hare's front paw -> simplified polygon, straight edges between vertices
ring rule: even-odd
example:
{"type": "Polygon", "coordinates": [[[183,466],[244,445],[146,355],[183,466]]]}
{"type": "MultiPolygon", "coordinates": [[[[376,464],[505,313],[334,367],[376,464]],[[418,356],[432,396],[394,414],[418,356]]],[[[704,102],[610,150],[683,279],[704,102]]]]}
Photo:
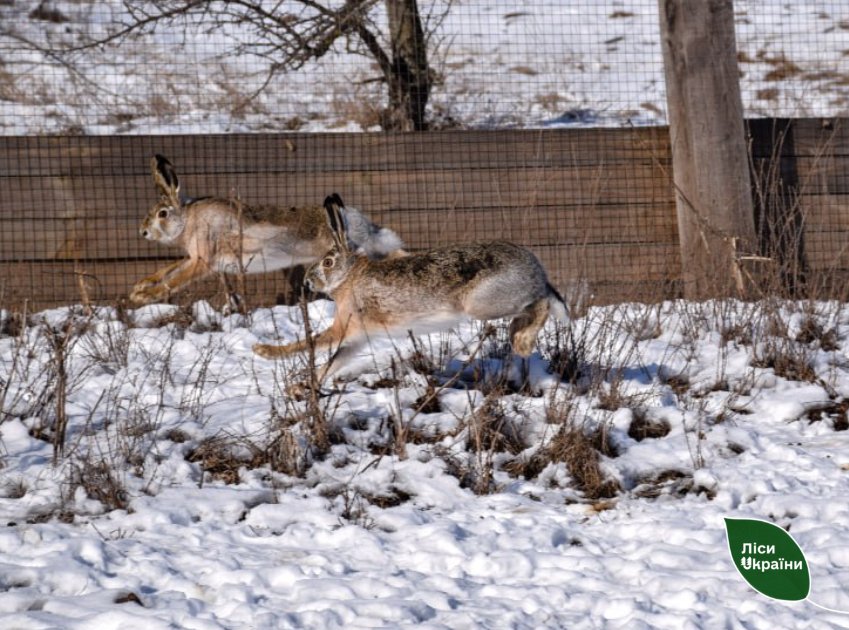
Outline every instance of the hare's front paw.
{"type": "Polygon", "coordinates": [[[279,346],[267,344],[256,344],[251,348],[255,354],[267,359],[273,359],[286,355],[281,350],[284,346],[279,346]]]}
{"type": "Polygon", "coordinates": [[[132,303],[139,305],[143,305],[161,301],[168,297],[169,291],[167,287],[160,282],[146,280],[142,280],[136,284],[130,294],[129,298],[132,303]]]}

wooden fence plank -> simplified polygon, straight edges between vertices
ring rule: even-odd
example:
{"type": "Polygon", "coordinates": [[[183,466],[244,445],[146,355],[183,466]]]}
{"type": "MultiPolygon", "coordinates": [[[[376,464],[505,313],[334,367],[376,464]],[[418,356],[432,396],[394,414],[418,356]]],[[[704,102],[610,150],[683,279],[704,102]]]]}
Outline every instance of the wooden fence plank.
{"type": "MultiPolygon", "coordinates": [[[[168,261],[126,261],[105,263],[89,261],[80,265],[70,262],[0,263],[0,304],[5,308],[20,308],[26,299],[30,310],[82,302],[81,281],[90,300],[95,303],[111,304],[126,300],[133,282],[140,279],[168,261]],[[33,287],[39,287],[35,293],[33,287]]],[[[246,276],[244,298],[249,307],[279,303],[285,296],[292,297],[291,286],[284,272],[246,276]]],[[[186,304],[196,299],[216,299],[223,303],[223,288],[219,279],[214,277],[197,283],[174,297],[175,303],[186,304]]]]}
{"type": "MultiPolygon", "coordinates": [[[[377,213],[371,218],[400,232],[409,248],[419,249],[467,240],[505,239],[529,245],[574,245],[604,243],[675,242],[676,232],[674,209],[671,201],[665,206],[658,204],[620,204],[601,207],[487,208],[438,210],[411,209],[377,213]]],[[[106,214],[101,218],[93,213],[89,218],[47,218],[37,221],[37,234],[33,234],[34,221],[30,219],[0,219],[0,261],[128,259],[161,257],[180,254],[179,249],[147,241],[139,235],[139,221],[132,217],[106,214]]]]}
{"type": "MultiPolygon", "coordinates": [[[[306,174],[284,179],[273,173],[210,173],[181,178],[181,187],[190,196],[237,197],[248,203],[278,203],[288,205],[321,204],[326,195],[336,191],[351,205],[370,213],[402,208],[456,209],[460,208],[561,206],[598,204],[649,203],[672,198],[667,172],[654,165],[629,164],[621,166],[557,167],[526,169],[424,169],[416,171],[356,171],[306,174]]],[[[158,198],[150,176],[120,177],[104,175],[100,177],[56,178],[7,178],[0,202],[0,218],[35,218],[128,214],[140,220],[158,198]]]]}
{"type": "Polygon", "coordinates": [[[306,134],[302,133],[255,135],[241,134],[186,136],[0,137],[0,176],[75,176],[108,173],[125,176],[147,174],[149,156],[161,152],[174,162],[179,172],[190,173],[216,172],[229,173],[261,171],[299,173],[359,170],[404,170],[426,168],[435,163],[451,168],[518,168],[556,164],[574,166],[624,163],[668,158],[668,134],[665,128],[645,128],[628,129],[510,130],[497,132],[468,130],[431,132],[424,134],[306,134]]]}
{"type": "Polygon", "coordinates": [[[404,241],[410,248],[418,249],[440,244],[476,240],[504,239],[530,246],[551,245],[572,246],[606,243],[676,243],[676,227],[674,206],[671,201],[664,207],[657,205],[621,205],[600,207],[530,208],[471,209],[442,211],[419,210],[390,213],[385,224],[392,225],[391,220],[403,228],[404,241]]]}
{"type": "Polygon", "coordinates": [[[810,230],[806,232],[805,239],[808,264],[812,270],[819,271],[849,270],[849,229],[839,230],[831,230],[824,231],[810,230]]]}
{"type": "Polygon", "coordinates": [[[803,194],[817,195],[822,194],[849,195],[849,155],[831,155],[818,157],[801,157],[796,160],[799,174],[800,184],[803,194]]]}
{"type": "Polygon", "coordinates": [[[849,125],[845,119],[802,119],[794,121],[794,132],[795,154],[801,157],[816,157],[825,155],[844,156],[849,155],[849,125]]]}
{"type": "Polygon", "coordinates": [[[806,230],[849,230],[849,195],[803,195],[798,199],[804,220],[806,230]]]}
{"type": "Polygon", "coordinates": [[[12,219],[0,220],[0,261],[46,260],[123,259],[146,258],[179,255],[179,250],[145,240],[139,234],[139,222],[126,217],[108,216],[101,218],[95,216],[88,218],[78,218],[61,219],[49,218],[36,221],[29,219],[12,219]]]}

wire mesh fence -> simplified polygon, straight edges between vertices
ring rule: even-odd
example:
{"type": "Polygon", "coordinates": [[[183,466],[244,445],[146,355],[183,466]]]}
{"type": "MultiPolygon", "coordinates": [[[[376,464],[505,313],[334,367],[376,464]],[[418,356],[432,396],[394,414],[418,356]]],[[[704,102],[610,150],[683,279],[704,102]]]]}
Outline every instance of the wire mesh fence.
{"type": "MultiPolygon", "coordinates": [[[[333,191],[377,222],[394,228],[413,249],[473,238],[507,238],[535,248],[564,292],[588,285],[600,299],[635,298],[634,287],[668,295],[678,272],[675,213],[666,130],[666,100],[657,0],[586,1],[348,0],[227,3],[180,0],[101,2],[8,0],[0,3],[0,169],[5,191],[0,212],[4,301],[46,306],[84,299],[110,301],[126,296],[134,284],[182,253],[142,239],[138,225],[158,197],[147,165],[155,152],[172,159],[187,194],[285,206],[318,204],[333,191]]],[[[737,0],[734,5],[741,87],[747,117],[842,118],[849,109],[849,14],[840,0],[799,3],[737,0]]],[[[806,254],[812,267],[844,268],[840,244],[846,224],[845,135],[837,121],[831,134],[815,134],[821,144],[799,158],[798,199],[805,217],[806,254]]],[[[283,273],[248,277],[248,291],[259,304],[281,299],[291,289],[283,273]]],[[[209,280],[194,295],[218,291],[217,280],[209,280]]]]}

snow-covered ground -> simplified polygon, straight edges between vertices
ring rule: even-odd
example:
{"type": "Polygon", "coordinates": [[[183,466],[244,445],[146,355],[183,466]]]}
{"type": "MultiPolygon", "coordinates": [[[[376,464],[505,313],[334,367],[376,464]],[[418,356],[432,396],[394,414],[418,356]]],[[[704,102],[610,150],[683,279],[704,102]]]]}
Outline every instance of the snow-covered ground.
{"type": "MultiPolygon", "coordinates": [[[[244,23],[212,31],[205,25],[164,27],[113,44],[58,57],[34,49],[71,47],[118,31],[129,19],[123,3],[68,0],[10,0],[0,5],[0,132],[7,135],[40,133],[131,134],[373,130],[386,95],[370,59],[348,53],[342,41],[328,54],[297,71],[276,75],[258,97],[250,98],[267,79],[272,59],[234,53],[236,46],[252,39],[244,23]]],[[[440,77],[430,101],[430,117],[435,124],[469,127],[621,126],[664,123],[666,106],[656,0],[581,1],[545,0],[420,0],[430,37],[432,66],[440,77]]],[[[849,111],[849,13],[843,0],[735,0],[735,10],[742,89],[747,116],[846,116],[849,111]]],[[[371,14],[377,25],[386,21],[380,1],[371,14]]],[[[299,3],[285,4],[277,10],[298,12],[299,3]]]]}
{"type": "MultiPolygon", "coordinates": [[[[736,572],[727,549],[723,517],[759,517],[788,529],[805,552],[812,574],[812,602],[849,611],[849,434],[847,427],[849,307],[838,303],[725,302],[594,307],[571,322],[571,336],[549,324],[530,363],[531,390],[519,394],[498,379],[518,374],[504,347],[504,326],[483,335],[479,324],[421,338],[421,343],[381,341],[342,370],[348,381],[324,390],[315,407],[291,394],[304,377],[303,359],[265,362],[249,350],[257,340],[292,339],[302,330],[301,310],[284,306],[226,317],[200,302],[188,313],[171,306],[151,306],[124,314],[105,307],[88,316],[77,307],[34,314],[26,325],[4,313],[0,344],[0,446],[0,626],[6,628],[445,628],[849,628],[849,618],[811,605],[773,601],[754,592],[736,572]],[[59,382],[64,382],[67,426],[63,455],[53,464],[59,382]],[[313,450],[319,417],[326,418],[330,445],[325,455],[313,450]],[[554,366],[570,366],[568,383],[548,371],[554,366]],[[58,379],[59,356],[64,356],[66,378],[58,379]]],[[[308,310],[315,330],[327,325],[333,304],[319,299],[308,310]]]]}

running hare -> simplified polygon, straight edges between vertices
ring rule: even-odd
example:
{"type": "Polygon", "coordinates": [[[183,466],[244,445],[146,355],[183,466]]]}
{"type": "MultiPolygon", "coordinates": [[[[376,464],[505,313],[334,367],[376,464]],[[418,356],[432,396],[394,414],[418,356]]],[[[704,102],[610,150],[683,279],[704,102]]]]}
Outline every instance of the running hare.
{"type": "MultiPolygon", "coordinates": [[[[321,206],[292,207],[265,205],[247,205],[239,201],[212,197],[189,199],[183,194],[174,167],[164,156],[157,155],[151,159],[152,176],[161,196],[159,202],[152,207],[140,228],[141,235],[148,240],[181,247],[189,257],[165,267],[137,283],[130,294],[130,300],[137,304],[145,304],[163,299],[192,282],[216,272],[235,273],[256,273],[276,270],[316,262],[334,243],[333,233],[327,222],[327,211],[321,206]]],[[[348,245],[370,257],[380,257],[395,253],[403,254],[401,239],[391,230],[374,225],[358,211],[350,208],[344,210],[344,219],[348,226],[348,245]]],[[[336,194],[333,198],[341,207],[341,201],[336,194]]]]}
{"type": "MultiPolygon", "coordinates": [[[[548,281],[544,268],[534,254],[526,249],[504,241],[477,242],[447,246],[401,257],[374,260],[351,252],[345,230],[344,211],[331,196],[326,202],[329,223],[334,229],[335,243],[319,262],[308,269],[305,280],[312,290],[326,293],[336,302],[336,314],[331,326],[313,338],[316,348],[337,347],[336,353],[321,372],[320,380],[331,374],[342,358],[354,352],[369,336],[411,330],[430,330],[449,327],[465,316],[480,320],[513,317],[509,330],[513,351],[525,359],[533,350],[537,335],[552,310],[561,319],[566,319],[566,307],[562,298],[548,281]]],[[[281,346],[258,344],[252,349],[264,358],[282,357],[307,349],[310,343],[304,340],[281,346]]]]}

